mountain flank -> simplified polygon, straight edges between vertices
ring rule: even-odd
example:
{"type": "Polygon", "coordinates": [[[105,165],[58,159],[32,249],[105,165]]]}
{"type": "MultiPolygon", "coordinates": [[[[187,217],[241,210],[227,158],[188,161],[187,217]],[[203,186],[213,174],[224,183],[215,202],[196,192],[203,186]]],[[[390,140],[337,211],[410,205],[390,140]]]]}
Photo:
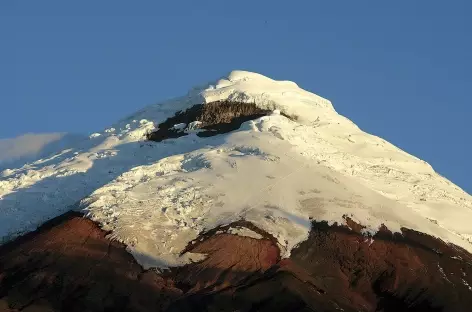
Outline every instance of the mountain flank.
{"type": "Polygon", "coordinates": [[[405,228],[401,234],[394,234],[385,227],[371,238],[363,234],[361,226],[346,217],[346,224],[329,226],[326,222],[313,222],[309,238],[293,250],[289,258],[281,259],[278,244],[268,235],[260,239],[230,234],[230,227],[247,226],[257,231],[250,223],[243,222],[205,232],[183,252],[205,253],[205,260],[163,271],[144,270],[126,250],[125,245],[107,238],[108,233],[100,229],[98,225],[78,213],[71,212],[50,221],[37,230],[0,247],[0,311],[274,311],[468,311],[472,303],[472,256],[464,250],[433,237],[405,228]]]}

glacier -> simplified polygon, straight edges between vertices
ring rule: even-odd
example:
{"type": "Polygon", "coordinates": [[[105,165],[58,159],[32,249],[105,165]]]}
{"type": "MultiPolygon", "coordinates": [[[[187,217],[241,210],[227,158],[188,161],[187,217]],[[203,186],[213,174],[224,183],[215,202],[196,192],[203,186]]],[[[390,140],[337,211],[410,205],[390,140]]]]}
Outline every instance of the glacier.
{"type": "MultiPolygon", "coordinates": [[[[181,254],[182,250],[203,231],[243,219],[251,222],[275,237],[284,256],[288,256],[293,248],[306,239],[313,220],[343,223],[346,216],[365,226],[365,236],[373,235],[382,224],[395,232],[405,227],[438,237],[472,252],[472,197],[453,183],[436,173],[430,165],[378,137],[366,133],[347,118],[338,114],[330,101],[300,88],[295,82],[274,80],[259,74],[243,71],[233,71],[227,76],[209,84],[191,89],[186,95],[147,107],[80,142],[75,146],[17,168],[4,169],[0,174],[0,237],[3,242],[33,230],[45,221],[72,209],[85,211],[86,215],[110,232],[111,237],[124,243],[143,267],[165,268],[185,264],[205,255],[181,254]],[[258,107],[271,110],[273,114],[243,123],[239,130],[202,139],[190,130],[187,136],[156,142],[146,141],[146,134],[156,130],[159,123],[192,106],[222,100],[255,103],[258,107]]],[[[186,125],[176,124],[176,128],[183,129],[186,125]]]]}

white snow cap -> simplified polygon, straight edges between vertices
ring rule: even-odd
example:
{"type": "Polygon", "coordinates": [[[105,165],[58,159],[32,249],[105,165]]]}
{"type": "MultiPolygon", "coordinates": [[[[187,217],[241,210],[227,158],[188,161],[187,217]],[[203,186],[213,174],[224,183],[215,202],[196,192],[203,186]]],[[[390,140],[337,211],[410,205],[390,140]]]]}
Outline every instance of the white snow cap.
{"type": "MultiPolygon", "coordinates": [[[[472,251],[472,197],[436,172],[425,162],[403,151],[378,137],[363,132],[352,122],[335,111],[330,101],[302,89],[292,82],[272,80],[259,74],[235,70],[225,78],[206,86],[192,89],[187,95],[148,107],[92,136],[89,140],[75,148],[59,152],[55,156],[28,164],[21,168],[4,170],[0,183],[0,236],[5,240],[33,229],[44,221],[72,208],[84,208],[90,217],[112,232],[112,237],[126,243],[133,254],[144,267],[165,267],[186,264],[190,255],[179,255],[188,242],[196,238],[200,232],[241,219],[246,219],[277,238],[284,256],[288,256],[292,248],[307,238],[310,228],[310,219],[343,222],[343,215],[347,215],[367,227],[366,232],[374,233],[382,223],[395,232],[405,227],[424,232],[472,251]],[[259,107],[272,110],[274,114],[244,123],[237,131],[206,138],[199,138],[194,131],[189,131],[187,136],[160,142],[145,142],[144,135],[175,113],[197,104],[213,102],[219,100],[231,100],[254,103],[259,107]]],[[[177,124],[175,129],[196,128],[195,123],[177,124]]]]}

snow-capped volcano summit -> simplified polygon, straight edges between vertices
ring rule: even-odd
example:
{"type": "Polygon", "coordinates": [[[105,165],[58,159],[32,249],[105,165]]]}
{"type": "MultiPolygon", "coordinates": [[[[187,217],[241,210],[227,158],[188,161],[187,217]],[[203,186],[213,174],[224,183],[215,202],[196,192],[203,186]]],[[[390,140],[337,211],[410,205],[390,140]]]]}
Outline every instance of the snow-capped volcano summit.
{"type": "Polygon", "coordinates": [[[49,307],[51,311],[214,311],[440,311],[469,311],[471,303],[472,277],[472,197],[433,170],[429,164],[403,151],[382,139],[364,132],[351,121],[337,113],[330,101],[302,89],[293,82],[273,80],[256,73],[234,71],[226,77],[208,85],[191,89],[187,95],[147,107],[66,149],[18,168],[6,169],[0,173],[0,239],[4,244],[0,246],[0,308],[29,309],[49,307]],[[25,236],[49,219],[53,219],[37,231],[25,236]],[[142,270],[142,266],[168,270],[142,270]],[[80,213],[64,213],[71,210],[84,212],[88,219],[80,213]]]}
{"type": "MultiPolygon", "coordinates": [[[[33,229],[43,222],[70,209],[85,209],[90,217],[112,232],[113,237],[125,243],[143,266],[164,267],[182,265],[202,256],[180,253],[203,231],[240,220],[247,220],[276,238],[284,256],[288,256],[293,247],[307,239],[312,220],[344,223],[347,216],[365,226],[366,235],[375,233],[382,224],[394,232],[404,227],[424,232],[472,251],[472,197],[438,174],[425,162],[403,151],[382,139],[364,132],[349,120],[336,112],[330,101],[302,89],[291,81],[276,81],[255,73],[235,70],[225,78],[202,88],[194,88],[185,96],[147,107],[99,133],[95,133],[76,147],[26,165],[21,168],[4,170],[0,183],[0,205],[2,214],[0,235],[4,241],[33,229]],[[159,130],[159,125],[197,105],[223,102],[253,105],[268,114],[245,122],[237,130],[210,136],[198,136],[203,130],[198,119],[170,127],[183,135],[150,143],[145,136],[159,130]]],[[[249,230],[238,229],[241,235],[257,235],[249,230]]]]}

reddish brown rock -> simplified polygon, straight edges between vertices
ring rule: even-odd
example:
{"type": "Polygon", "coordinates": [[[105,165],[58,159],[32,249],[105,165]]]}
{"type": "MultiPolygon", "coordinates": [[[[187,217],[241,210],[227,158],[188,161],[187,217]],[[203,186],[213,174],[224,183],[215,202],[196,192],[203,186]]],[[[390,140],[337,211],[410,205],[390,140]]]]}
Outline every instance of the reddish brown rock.
{"type": "Polygon", "coordinates": [[[370,238],[361,234],[362,226],[347,218],[347,226],[329,226],[324,222],[314,222],[309,238],[292,251],[291,259],[284,259],[255,279],[212,293],[194,295],[171,305],[169,309],[175,311],[190,309],[201,311],[213,310],[223,311],[387,311],[470,311],[472,304],[472,258],[470,254],[456,246],[448,244],[430,236],[403,228],[403,234],[393,234],[384,227],[375,236],[370,238]]]}
{"type": "Polygon", "coordinates": [[[97,225],[75,213],[69,213],[48,223],[36,231],[0,247],[0,306],[5,310],[6,302],[12,311],[162,311],[172,300],[181,295],[181,291],[173,286],[171,281],[150,271],[145,273],[128,252],[123,245],[115,241],[111,241],[106,238],[107,233],[99,229],[97,225]]]}
{"type": "Polygon", "coordinates": [[[196,253],[206,254],[207,256],[203,261],[174,270],[173,278],[184,288],[188,288],[190,293],[212,292],[223,289],[227,287],[233,287],[256,279],[279,262],[280,258],[280,253],[275,239],[270,235],[247,222],[239,221],[227,226],[219,227],[201,235],[199,239],[190,243],[184,252],[189,251],[196,253]],[[260,234],[264,238],[258,239],[233,235],[224,233],[230,228],[236,226],[246,226],[260,234]]]}
{"type": "Polygon", "coordinates": [[[472,256],[464,250],[427,235],[406,229],[401,233],[393,234],[384,227],[372,239],[361,234],[362,227],[346,217],[347,226],[329,226],[324,222],[314,222],[309,238],[293,250],[290,258],[281,260],[275,238],[244,221],[209,231],[188,246],[186,251],[208,254],[205,260],[159,274],[154,271],[143,271],[121,243],[107,240],[106,235],[97,225],[75,213],[69,213],[50,222],[37,231],[0,247],[0,311],[386,311],[469,311],[472,306],[472,256]],[[233,226],[245,226],[264,237],[260,240],[223,233],[233,226]]]}

